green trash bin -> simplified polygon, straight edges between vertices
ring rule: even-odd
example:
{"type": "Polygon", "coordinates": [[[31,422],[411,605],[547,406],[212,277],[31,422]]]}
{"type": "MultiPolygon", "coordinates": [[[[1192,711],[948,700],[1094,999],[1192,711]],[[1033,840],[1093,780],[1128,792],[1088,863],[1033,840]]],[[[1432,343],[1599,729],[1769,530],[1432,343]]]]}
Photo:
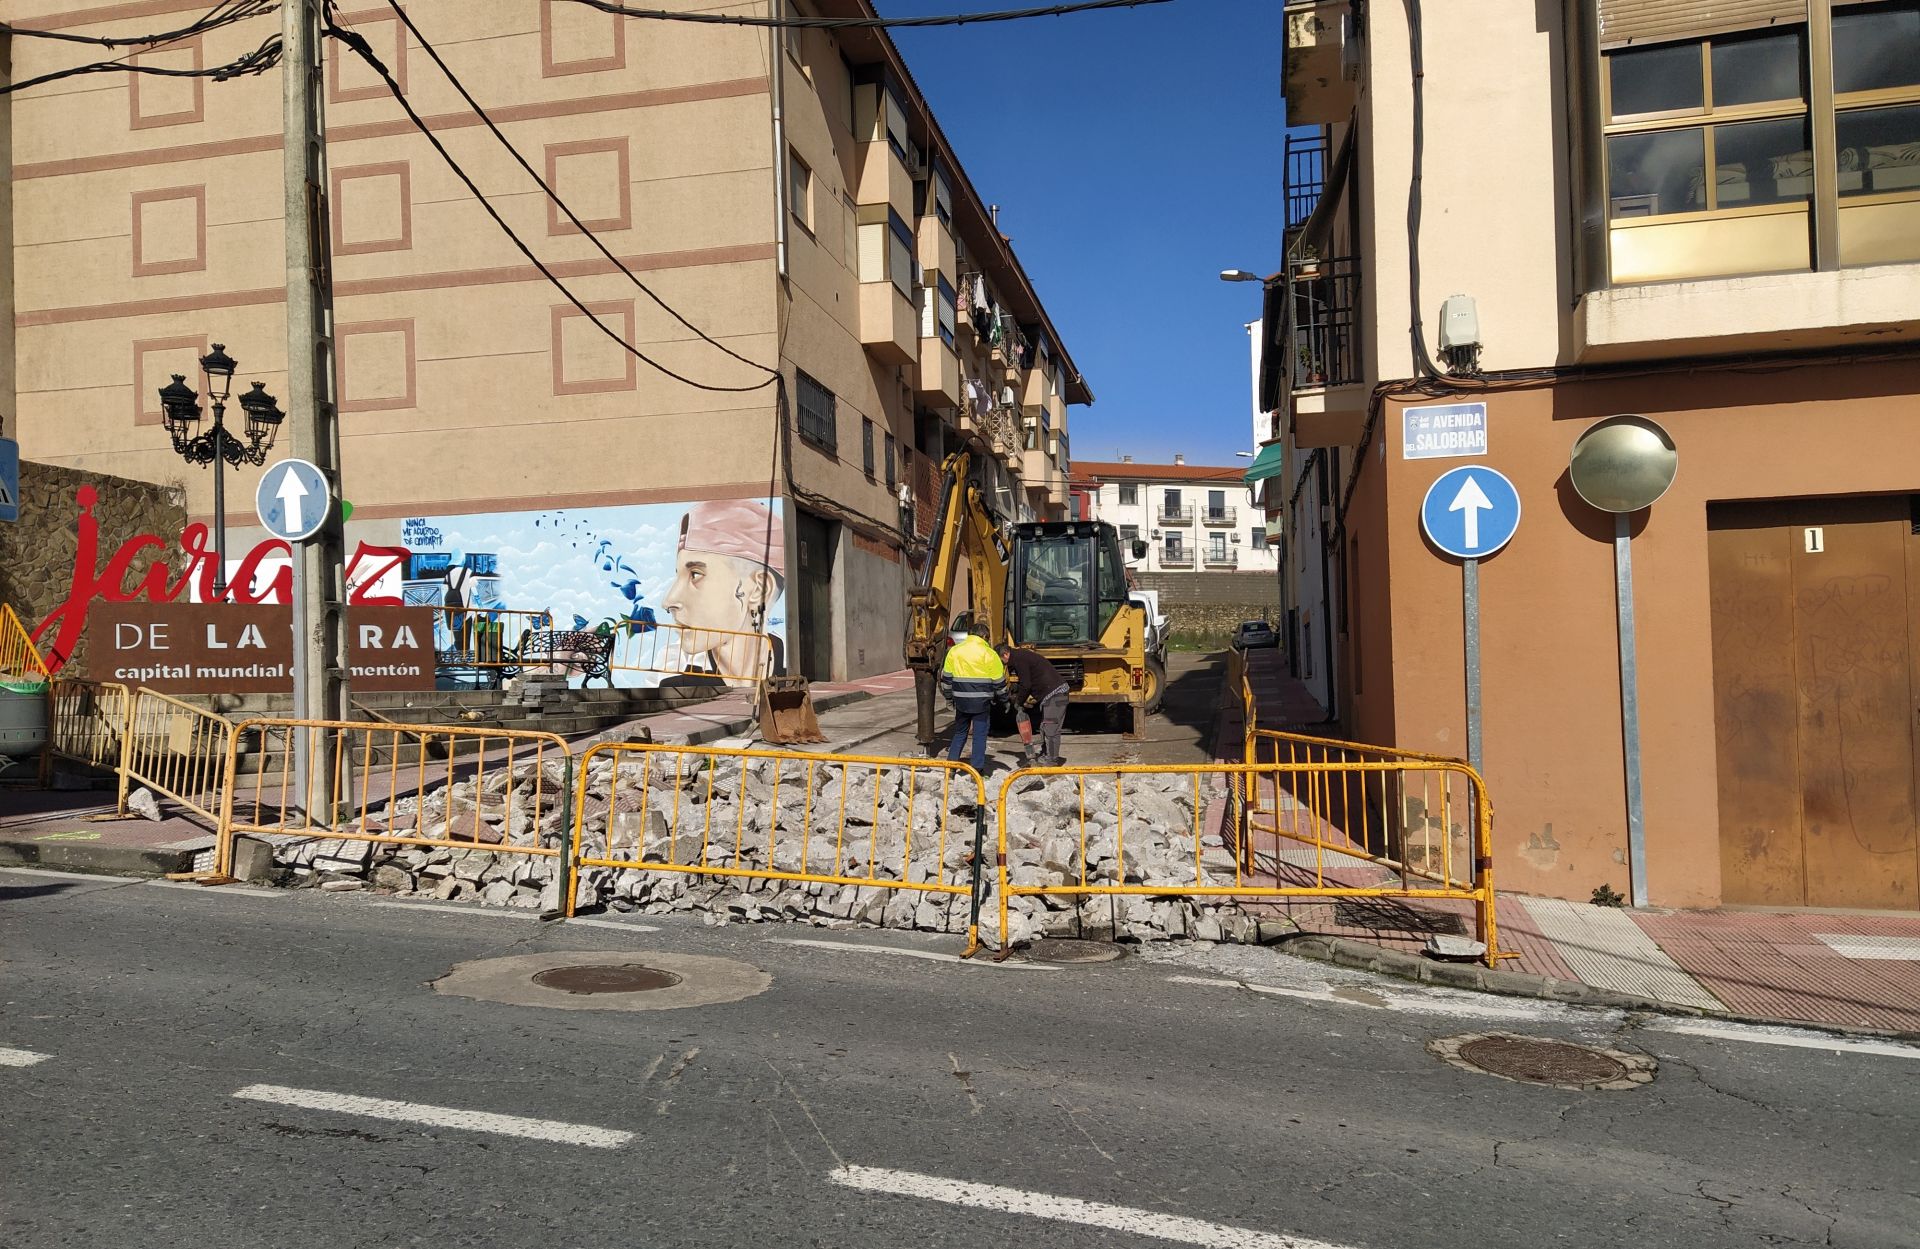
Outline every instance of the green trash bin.
{"type": "Polygon", "coordinates": [[[0,678],[0,761],[14,761],[37,758],[48,744],[48,686],[45,680],[0,678]]]}

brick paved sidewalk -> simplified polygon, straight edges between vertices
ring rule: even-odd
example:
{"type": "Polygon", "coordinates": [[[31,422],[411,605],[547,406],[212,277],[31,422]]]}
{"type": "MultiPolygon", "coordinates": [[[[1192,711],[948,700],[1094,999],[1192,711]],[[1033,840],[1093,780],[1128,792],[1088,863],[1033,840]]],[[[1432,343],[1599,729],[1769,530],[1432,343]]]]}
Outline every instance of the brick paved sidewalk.
{"type": "MultiPolygon", "coordinates": [[[[1920,913],[1729,910],[1697,911],[1634,910],[1504,893],[1495,904],[1499,949],[1516,957],[1501,960],[1501,968],[1697,1009],[1788,1021],[1920,1033],[1920,913]]],[[[1420,955],[1430,934],[1473,934],[1472,907],[1466,903],[1417,903],[1369,899],[1328,903],[1290,900],[1263,909],[1292,920],[1304,933],[1362,941],[1411,955],[1420,955]]],[[[1274,668],[1253,682],[1262,723],[1298,723],[1311,700],[1301,686],[1274,668]]],[[[1336,857],[1326,876],[1353,885],[1380,883],[1394,874],[1361,860],[1336,857]]],[[[1272,860],[1270,847],[1257,846],[1272,873],[1290,870],[1272,860]]],[[[1288,851],[1294,872],[1301,870],[1300,853],[1288,851]]],[[[1237,741],[1237,734],[1222,732],[1222,742],[1237,741]]]]}

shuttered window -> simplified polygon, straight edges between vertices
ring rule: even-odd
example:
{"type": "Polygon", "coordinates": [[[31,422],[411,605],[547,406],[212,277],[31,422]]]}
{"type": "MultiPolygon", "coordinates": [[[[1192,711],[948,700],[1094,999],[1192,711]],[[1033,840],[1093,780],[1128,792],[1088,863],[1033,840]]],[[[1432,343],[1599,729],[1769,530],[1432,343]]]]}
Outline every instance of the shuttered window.
{"type": "Polygon", "coordinates": [[[1644,42],[1756,28],[1781,23],[1804,22],[1807,18],[1807,0],[1599,0],[1600,39],[1603,46],[1611,47],[1633,42],[1644,42]]]}

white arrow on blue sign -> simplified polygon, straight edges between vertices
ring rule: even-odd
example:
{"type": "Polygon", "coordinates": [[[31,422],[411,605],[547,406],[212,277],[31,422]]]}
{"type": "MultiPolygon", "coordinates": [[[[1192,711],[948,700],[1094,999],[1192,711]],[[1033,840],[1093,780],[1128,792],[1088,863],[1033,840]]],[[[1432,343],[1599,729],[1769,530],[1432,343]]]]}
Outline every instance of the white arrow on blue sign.
{"type": "Polygon", "coordinates": [[[1420,520],[1427,536],[1441,551],[1460,559],[1479,559],[1500,550],[1513,537],[1521,516],[1521,503],[1516,489],[1508,478],[1492,468],[1477,465],[1453,469],[1437,478],[1425,495],[1420,520]]]}
{"type": "Polygon", "coordinates": [[[289,542],[300,541],[312,536],[323,524],[332,499],[324,476],[317,466],[306,460],[289,458],[268,466],[256,490],[256,509],[263,526],[276,537],[289,542]]]}

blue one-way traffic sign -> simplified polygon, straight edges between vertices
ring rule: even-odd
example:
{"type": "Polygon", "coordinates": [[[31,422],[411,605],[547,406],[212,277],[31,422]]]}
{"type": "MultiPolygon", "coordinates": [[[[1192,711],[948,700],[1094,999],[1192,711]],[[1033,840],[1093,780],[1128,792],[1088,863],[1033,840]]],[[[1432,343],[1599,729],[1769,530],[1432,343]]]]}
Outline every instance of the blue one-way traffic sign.
{"type": "Polygon", "coordinates": [[[317,466],[306,460],[289,458],[269,466],[263,475],[256,492],[256,509],[263,526],[276,537],[289,542],[300,541],[312,536],[323,525],[330,503],[330,491],[323,475],[317,466]]]}
{"type": "Polygon", "coordinates": [[[1478,559],[1498,551],[1515,535],[1522,508],[1517,491],[1509,479],[1494,469],[1476,465],[1453,469],[1439,477],[1427,491],[1420,514],[1425,534],[1441,551],[1460,559],[1478,559]]]}

